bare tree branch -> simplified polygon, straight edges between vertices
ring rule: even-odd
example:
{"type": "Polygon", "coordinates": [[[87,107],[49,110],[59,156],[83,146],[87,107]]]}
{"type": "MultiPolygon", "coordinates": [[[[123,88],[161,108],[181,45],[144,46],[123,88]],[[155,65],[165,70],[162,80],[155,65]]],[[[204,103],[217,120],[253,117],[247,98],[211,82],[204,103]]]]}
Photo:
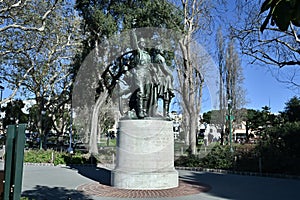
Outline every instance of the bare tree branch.
{"type": "MultiPolygon", "coordinates": [[[[55,0],[55,1],[51,8],[45,12],[43,16],[41,18],[42,25],[39,27],[29,27],[16,23],[5,25],[3,26],[5,27],[0,28],[0,32],[3,32],[10,29],[20,29],[24,31],[40,31],[40,32],[45,30],[46,25],[45,23],[46,19],[55,8],[58,1],[59,0],[55,0]]],[[[27,2],[26,0],[23,5],[21,5],[22,1],[20,0],[20,1],[7,8],[0,10],[0,13],[6,12],[14,8],[18,8],[19,9],[25,6],[27,2]]]]}
{"type": "Polygon", "coordinates": [[[290,21],[290,27],[292,31],[294,37],[296,41],[296,42],[300,43],[300,39],[299,39],[296,31],[294,26],[290,21]]]}

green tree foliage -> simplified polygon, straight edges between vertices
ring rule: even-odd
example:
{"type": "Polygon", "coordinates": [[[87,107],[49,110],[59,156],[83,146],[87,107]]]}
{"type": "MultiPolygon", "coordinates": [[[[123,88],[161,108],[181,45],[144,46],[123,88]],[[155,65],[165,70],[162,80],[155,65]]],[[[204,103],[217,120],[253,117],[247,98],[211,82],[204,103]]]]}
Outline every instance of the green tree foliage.
{"type": "Polygon", "coordinates": [[[202,119],[203,117],[202,121],[205,123],[210,123],[211,119],[211,116],[213,111],[210,111],[203,113],[202,119]]]}
{"type": "Polygon", "coordinates": [[[28,115],[23,112],[22,109],[23,109],[25,105],[22,100],[16,100],[9,102],[6,106],[1,108],[1,112],[5,112],[5,116],[3,120],[3,127],[6,127],[7,125],[14,124],[17,122],[20,123],[28,123],[28,115]]]}
{"type": "Polygon", "coordinates": [[[252,109],[247,109],[246,121],[248,128],[249,129],[250,129],[254,130],[258,128],[261,124],[262,123],[260,117],[261,119],[261,115],[260,111],[252,109]]]}
{"type": "Polygon", "coordinates": [[[276,115],[270,112],[271,107],[265,106],[261,108],[263,109],[261,110],[247,109],[246,111],[247,113],[244,119],[246,122],[246,127],[247,137],[249,137],[250,132],[248,131],[254,131],[261,136],[266,136],[265,131],[270,127],[277,126],[281,121],[281,117],[280,115],[276,115]]]}
{"type": "MultiPolygon", "coordinates": [[[[286,104],[285,110],[279,115],[275,115],[270,112],[271,108],[267,106],[263,106],[261,110],[247,109],[247,114],[244,119],[247,123],[248,129],[255,131],[260,137],[257,144],[252,144],[234,145],[235,152],[230,152],[228,146],[216,146],[207,157],[200,159],[193,155],[185,156],[180,157],[175,163],[178,166],[202,167],[207,168],[212,168],[233,169],[243,171],[252,171],[259,172],[259,160],[261,160],[261,172],[266,173],[288,174],[299,175],[300,161],[300,120],[299,116],[300,100],[299,98],[295,96],[289,100],[286,104]]],[[[216,111],[211,111],[204,115],[204,121],[209,119],[211,113],[216,111]]]]}
{"type": "Polygon", "coordinates": [[[271,19],[271,25],[275,25],[282,31],[286,31],[291,23],[296,26],[300,27],[300,2],[297,0],[267,0],[262,4],[260,14],[265,12],[269,10],[269,12],[264,21],[260,29],[261,31],[265,31],[264,30],[271,19]]]}
{"type": "Polygon", "coordinates": [[[222,113],[220,110],[213,110],[203,113],[203,122],[210,124],[214,124],[217,125],[221,124],[222,118],[223,118],[222,113]]]}
{"type": "MultiPolygon", "coordinates": [[[[83,26],[87,36],[88,36],[84,43],[84,49],[81,57],[83,60],[89,52],[96,47],[96,44],[116,33],[133,28],[140,27],[160,27],[172,29],[176,28],[177,30],[182,21],[181,15],[176,7],[166,1],[152,0],[135,1],[119,0],[108,1],[78,0],[76,2],[76,8],[84,20],[83,26]],[[135,20],[135,25],[132,24],[135,20]]],[[[82,59],[79,63],[81,64],[82,59]]]]}
{"type": "Polygon", "coordinates": [[[39,133],[41,131],[42,133],[40,134],[45,134],[49,133],[49,132],[53,126],[52,125],[52,121],[50,117],[49,116],[49,112],[43,111],[43,113],[40,112],[40,106],[36,104],[29,109],[28,120],[28,130],[31,132],[39,133]]]}
{"type": "Polygon", "coordinates": [[[299,154],[300,150],[300,143],[299,145],[300,137],[300,122],[288,122],[278,126],[272,127],[266,130],[267,137],[262,140],[257,148],[257,150],[259,153],[263,160],[263,167],[265,171],[276,173],[288,173],[297,174],[299,170],[300,156],[299,154]]]}
{"type": "Polygon", "coordinates": [[[299,114],[300,104],[300,99],[295,96],[289,100],[286,104],[285,110],[278,115],[274,115],[270,113],[270,108],[266,106],[262,108],[262,111],[250,111],[252,117],[253,118],[249,120],[251,125],[254,125],[253,129],[257,128],[260,132],[261,136],[259,143],[252,154],[256,154],[262,158],[263,166],[263,171],[277,173],[288,173],[297,174],[299,167],[299,157],[300,147],[299,143],[300,139],[300,118],[299,114]]]}
{"type": "Polygon", "coordinates": [[[285,110],[281,113],[285,119],[286,120],[289,122],[293,122],[300,121],[300,98],[296,96],[295,96],[289,100],[285,105],[285,110]]]}

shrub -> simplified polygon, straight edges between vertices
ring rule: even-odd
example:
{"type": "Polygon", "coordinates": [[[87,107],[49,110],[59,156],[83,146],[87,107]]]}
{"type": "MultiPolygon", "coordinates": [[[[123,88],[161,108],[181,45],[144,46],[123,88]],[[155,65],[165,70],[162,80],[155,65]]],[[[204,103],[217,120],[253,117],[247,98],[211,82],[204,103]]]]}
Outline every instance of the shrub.
{"type": "Polygon", "coordinates": [[[190,155],[186,156],[181,156],[176,160],[175,161],[175,166],[193,167],[199,167],[200,163],[200,159],[195,155],[190,155]]]}
{"type": "Polygon", "coordinates": [[[24,162],[35,163],[51,163],[52,161],[52,152],[54,151],[46,150],[48,151],[42,150],[27,150],[29,151],[25,151],[24,156],[24,162]]]}
{"type": "Polygon", "coordinates": [[[230,147],[228,146],[226,146],[216,145],[208,155],[202,159],[201,160],[201,164],[200,162],[201,167],[209,168],[226,169],[232,169],[234,164],[234,156],[233,152],[230,151],[230,147]]]}
{"type": "Polygon", "coordinates": [[[89,156],[85,154],[82,154],[78,152],[72,155],[69,154],[65,152],[59,152],[51,150],[30,150],[25,152],[24,157],[24,162],[35,163],[53,163],[54,165],[65,164],[83,164],[90,163],[89,158],[89,156]]]}
{"type": "Polygon", "coordinates": [[[175,161],[175,166],[197,167],[209,168],[228,169],[232,169],[234,163],[233,154],[230,150],[230,146],[224,146],[216,145],[212,150],[206,157],[202,158],[201,159],[196,156],[198,155],[193,155],[191,154],[187,156],[183,156],[179,157],[180,158],[175,161]]]}
{"type": "Polygon", "coordinates": [[[62,155],[63,161],[64,159],[65,164],[86,164],[90,163],[89,159],[90,158],[84,155],[86,154],[82,154],[78,152],[77,151],[74,155],[64,154],[62,155]]]}

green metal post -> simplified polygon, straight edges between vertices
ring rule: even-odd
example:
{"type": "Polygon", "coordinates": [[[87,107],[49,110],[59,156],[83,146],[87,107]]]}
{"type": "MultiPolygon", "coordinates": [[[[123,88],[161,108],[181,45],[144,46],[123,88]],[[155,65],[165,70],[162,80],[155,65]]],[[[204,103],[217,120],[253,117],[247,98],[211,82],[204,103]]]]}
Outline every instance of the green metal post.
{"type": "Polygon", "coordinates": [[[5,167],[4,197],[5,200],[19,200],[21,197],[22,180],[23,174],[23,162],[24,156],[25,136],[25,132],[26,124],[22,124],[18,125],[9,125],[8,127],[6,144],[5,167]]]}
{"type": "Polygon", "coordinates": [[[232,122],[234,119],[234,117],[231,112],[232,110],[232,104],[231,106],[232,101],[230,98],[228,101],[228,113],[229,129],[229,138],[230,142],[229,140],[230,146],[230,151],[233,152],[232,143],[232,122]]]}
{"type": "Polygon", "coordinates": [[[229,133],[230,147],[231,152],[232,150],[232,120],[231,117],[232,119],[231,114],[231,105],[229,102],[229,133]]]}
{"type": "Polygon", "coordinates": [[[24,151],[25,143],[25,132],[26,124],[19,124],[17,130],[17,134],[15,139],[14,160],[14,169],[13,186],[12,184],[13,190],[13,200],[19,200],[21,197],[22,182],[23,172],[24,151]]]}
{"type": "Polygon", "coordinates": [[[8,128],[7,132],[6,147],[5,152],[6,150],[5,159],[5,166],[4,171],[5,169],[5,174],[4,181],[5,179],[4,186],[4,196],[3,196],[5,200],[9,200],[10,199],[11,189],[12,174],[13,162],[14,145],[14,141],[16,130],[16,126],[14,125],[9,125],[8,128]]]}

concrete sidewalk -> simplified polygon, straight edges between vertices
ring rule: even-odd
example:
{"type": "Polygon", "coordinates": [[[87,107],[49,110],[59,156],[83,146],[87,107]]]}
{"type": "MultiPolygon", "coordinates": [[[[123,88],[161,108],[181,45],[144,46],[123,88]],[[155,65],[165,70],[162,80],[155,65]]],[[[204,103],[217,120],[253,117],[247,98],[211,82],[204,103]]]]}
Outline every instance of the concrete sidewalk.
{"type": "MultiPolygon", "coordinates": [[[[162,198],[157,198],[155,199],[170,200],[202,200],[206,199],[210,200],[215,199],[220,199],[257,200],[261,199],[265,200],[288,199],[300,199],[299,188],[300,190],[300,180],[285,179],[235,175],[189,171],[179,170],[180,178],[184,180],[195,181],[211,186],[211,189],[207,192],[194,195],[186,196],[162,198]]],[[[109,184],[110,180],[110,171],[94,167],[86,167],[82,166],[73,168],[66,166],[43,166],[25,165],[24,167],[22,195],[38,200],[65,200],[69,199],[76,200],[106,200],[121,199],[119,198],[103,197],[88,195],[76,189],[78,187],[83,184],[99,182],[102,184],[109,184]]],[[[137,200],[143,198],[134,198],[137,200]]],[[[130,198],[122,198],[125,200],[130,198]]]]}

